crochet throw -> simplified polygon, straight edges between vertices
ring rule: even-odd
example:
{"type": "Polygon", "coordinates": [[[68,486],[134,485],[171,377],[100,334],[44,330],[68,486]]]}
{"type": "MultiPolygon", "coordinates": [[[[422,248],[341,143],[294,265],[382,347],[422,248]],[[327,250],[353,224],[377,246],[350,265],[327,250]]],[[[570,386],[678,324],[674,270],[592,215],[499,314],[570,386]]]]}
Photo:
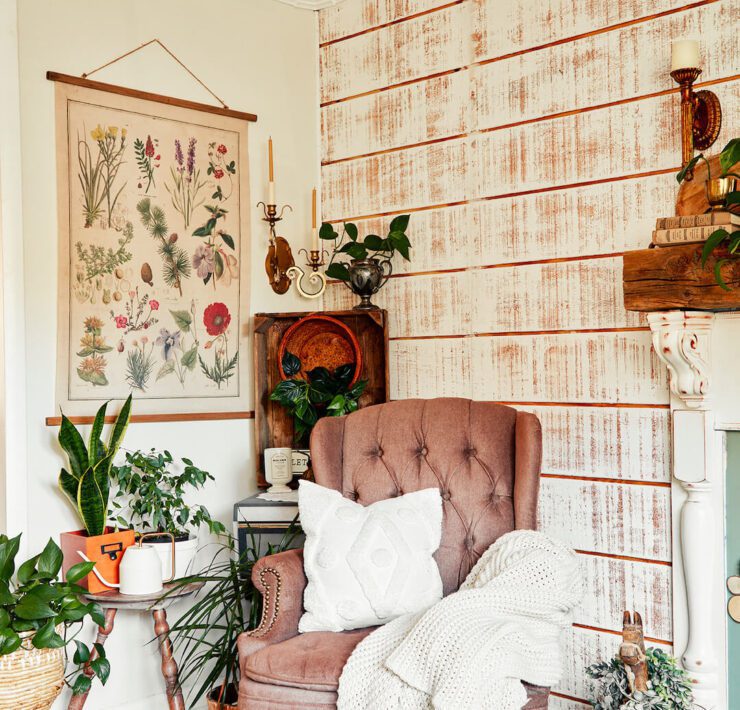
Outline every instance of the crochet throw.
{"type": "Polygon", "coordinates": [[[459,590],[424,611],[400,617],[375,630],[357,646],[345,666],[339,682],[338,703],[339,710],[413,710],[431,708],[446,710],[473,708],[497,710],[520,710],[528,700],[522,681],[549,688],[560,680],[562,663],[562,633],[570,624],[570,613],[581,599],[581,575],[576,554],[559,542],[535,531],[515,531],[502,536],[484,553],[459,590]]]}

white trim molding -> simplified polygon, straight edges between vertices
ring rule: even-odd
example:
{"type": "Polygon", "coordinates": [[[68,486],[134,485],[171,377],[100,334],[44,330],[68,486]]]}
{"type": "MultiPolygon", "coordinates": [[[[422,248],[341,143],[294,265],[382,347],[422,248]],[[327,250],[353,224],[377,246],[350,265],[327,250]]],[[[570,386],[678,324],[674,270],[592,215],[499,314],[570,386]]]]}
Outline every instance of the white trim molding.
{"type": "Polygon", "coordinates": [[[277,1],[302,9],[306,9],[316,11],[333,6],[338,5],[345,0],[277,0],[277,1]]]}
{"type": "Polygon", "coordinates": [[[671,394],[672,451],[673,588],[673,639],[676,654],[693,679],[695,703],[708,710],[722,710],[727,707],[727,629],[724,542],[725,501],[724,496],[725,458],[725,436],[716,423],[721,418],[731,417],[740,422],[740,399],[734,398],[734,413],[719,410],[718,403],[727,401],[724,391],[733,372],[715,355],[729,350],[736,354],[740,340],[740,320],[727,321],[724,314],[695,311],[667,311],[647,314],[656,354],[668,368],[671,394]],[[718,340],[718,331],[725,334],[718,340]]]}

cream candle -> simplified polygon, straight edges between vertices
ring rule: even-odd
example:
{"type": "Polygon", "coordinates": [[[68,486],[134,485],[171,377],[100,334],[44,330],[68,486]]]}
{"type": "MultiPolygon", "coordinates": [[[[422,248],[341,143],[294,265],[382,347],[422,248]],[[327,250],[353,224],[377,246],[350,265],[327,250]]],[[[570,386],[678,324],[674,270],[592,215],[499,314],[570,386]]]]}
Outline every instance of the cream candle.
{"type": "Polygon", "coordinates": [[[275,195],[274,170],[273,153],[273,142],[271,136],[268,143],[269,162],[268,204],[276,204],[275,195]]]}
{"type": "Polygon", "coordinates": [[[681,39],[672,42],[671,51],[671,71],[686,68],[700,68],[700,62],[699,41],[692,39],[681,39]]]}
{"type": "Polygon", "coordinates": [[[313,187],[312,194],[312,250],[318,251],[319,246],[317,227],[317,189],[313,187]]]}

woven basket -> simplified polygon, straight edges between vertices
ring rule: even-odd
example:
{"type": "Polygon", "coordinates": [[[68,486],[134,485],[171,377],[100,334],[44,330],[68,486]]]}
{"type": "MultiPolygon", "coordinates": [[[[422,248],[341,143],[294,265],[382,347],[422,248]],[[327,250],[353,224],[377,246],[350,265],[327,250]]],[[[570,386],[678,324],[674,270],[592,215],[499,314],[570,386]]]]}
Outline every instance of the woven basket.
{"type": "Polygon", "coordinates": [[[27,634],[24,638],[21,647],[11,654],[0,656],[0,710],[48,710],[60,693],[64,683],[65,658],[63,648],[55,649],[35,649],[31,642],[32,634],[27,634]]]}

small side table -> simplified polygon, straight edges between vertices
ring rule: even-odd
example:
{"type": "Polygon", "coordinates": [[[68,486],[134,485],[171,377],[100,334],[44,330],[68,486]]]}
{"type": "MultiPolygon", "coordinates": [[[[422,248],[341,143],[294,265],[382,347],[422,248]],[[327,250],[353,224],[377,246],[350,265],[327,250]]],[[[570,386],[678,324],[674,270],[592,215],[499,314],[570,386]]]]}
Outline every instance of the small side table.
{"type": "MultiPolygon", "coordinates": [[[[168,591],[176,586],[172,584],[164,584],[164,590],[156,594],[146,595],[123,595],[114,590],[100,593],[85,595],[88,600],[98,602],[105,611],[105,626],[99,627],[96,642],[103,645],[113,630],[115,617],[119,610],[151,611],[154,619],[154,631],[158,639],[161,658],[161,670],[165,681],[167,698],[170,710],[185,710],[185,704],[178,680],[178,668],[172,652],[172,644],[169,638],[169,626],[166,613],[166,606],[176,599],[185,597],[195,593],[202,587],[204,583],[194,583],[177,588],[164,601],[157,601],[168,591]]],[[[82,710],[86,702],[88,693],[76,696],[72,696],[67,710],[82,710]]],[[[92,670],[86,667],[84,671],[88,676],[93,676],[92,670]]],[[[90,660],[94,660],[97,654],[93,648],[90,660]]]]}

